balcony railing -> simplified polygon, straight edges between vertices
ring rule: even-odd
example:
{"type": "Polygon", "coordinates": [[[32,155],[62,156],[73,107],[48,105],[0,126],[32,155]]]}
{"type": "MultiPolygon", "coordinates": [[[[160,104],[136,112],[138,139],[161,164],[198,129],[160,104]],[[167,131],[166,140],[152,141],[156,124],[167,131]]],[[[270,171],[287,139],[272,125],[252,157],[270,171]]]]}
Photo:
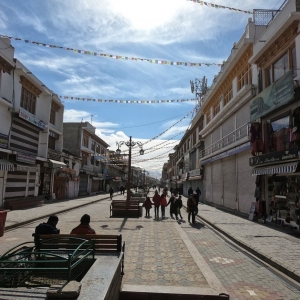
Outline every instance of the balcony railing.
{"type": "Polygon", "coordinates": [[[61,155],[61,153],[62,152],[58,151],[48,148],[48,158],[54,160],[60,161],[61,155]]]}
{"type": "Polygon", "coordinates": [[[229,134],[225,136],[220,140],[211,145],[200,152],[200,158],[202,158],[222,149],[230,145],[235,143],[243,138],[251,136],[250,135],[250,128],[251,124],[250,123],[246,123],[229,134]]]}

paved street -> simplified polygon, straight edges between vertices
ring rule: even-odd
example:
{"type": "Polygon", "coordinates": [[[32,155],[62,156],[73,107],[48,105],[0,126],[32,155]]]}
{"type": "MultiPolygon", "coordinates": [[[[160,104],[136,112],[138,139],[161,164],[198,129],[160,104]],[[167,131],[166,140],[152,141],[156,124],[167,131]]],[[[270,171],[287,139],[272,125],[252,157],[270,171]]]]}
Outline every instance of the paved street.
{"type": "MultiPolygon", "coordinates": [[[[97,232],[110,234],[121,233],[126,244],[125,261],[125,275],[123,279],[123,289],[130,290],[141,288],[146,291],[159,290],[167,292],[190,293],[200,294],[213,289],[217,292],[224,292],[229,294],[231,299],[299,299],[299,295],[281,282],[260,264],[251,260],[238,249],[232,246],[217,235],[198,218],[195,226],[188,224],[186,211],[182,208],[183,221],[178,222],[169,217],[169,207],[167,208],[165,220],[142,217],[126,219],[109,217],[109,210],[110,200],[105,198],[109,195],[100,195],[91,197],[61,202],[56,204],[48,204],[42,207],[20,211],[9,212],[6,226],[10,228],[21,222],[65,210],[60,216],[58,226],[62,233],[69,233],[79,222],[81,216],[85,213],[91,214],[91,225],[97,232]],[[79,206],[90,202],[94,203],[74,210],[68,211],[72,207],[79,206]]],[[[299,275],[299,264],[297,260],[300,253],[299,240],[287,234],[226,213],[206,205],[200,205],[199,215],[224,232],[231,235],[240,242],[269,259],[280,264],[289,271],[299,275]]],[[[0,238],[0,255],[18,243],[32,240],[31,236],[35,227],[41,221],[37,221],[6,232],[4,236],[0,238]]],[[[153,208],[150,213],[153,217],[153,208]]]]}

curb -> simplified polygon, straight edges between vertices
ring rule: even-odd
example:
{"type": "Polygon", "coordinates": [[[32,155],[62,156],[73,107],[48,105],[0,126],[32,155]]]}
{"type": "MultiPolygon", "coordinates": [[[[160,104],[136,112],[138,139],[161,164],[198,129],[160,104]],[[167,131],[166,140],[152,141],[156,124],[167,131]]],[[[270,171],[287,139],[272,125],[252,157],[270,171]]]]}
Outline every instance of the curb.
{"type": "Polygon", "coordinates": [[[76,209],[80,207],[83,207],[100,201],[109,199],[109,195],[107,198],[103,198],[96,200],[90,201],[92,202],[82,204],[65,209],[50,213],[51,214],[47,214],[21,222],[11,225],[7,226],[4,228],[4,232],[7,230],[13,229],[17,227],[31,223],[39,220],[45,218],[49,217],[50,215],[63,213],[66,212],[76,209]]]}
{"type": "Polygon", "coordinates": [[[300,275],[297,274],[271,259],[264,254],[252,248],[246,244],[240,241],[225,231],[201,216],[197,215],[197,218],[201,219],[207,223],[216,230],[220,232],[229,239],[237,244],[237,245],[246,250],[250,253],[254,255],[263,261],[267,263],[279,271],[285,274],[291,278],[298,282],[300,282],[300,275]]]}

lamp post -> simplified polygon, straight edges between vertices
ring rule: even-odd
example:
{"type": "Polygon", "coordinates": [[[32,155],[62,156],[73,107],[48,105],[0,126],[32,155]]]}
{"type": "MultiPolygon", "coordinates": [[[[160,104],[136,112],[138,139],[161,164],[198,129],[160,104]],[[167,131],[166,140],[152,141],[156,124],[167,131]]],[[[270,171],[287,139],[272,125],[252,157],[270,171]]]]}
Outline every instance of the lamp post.
{"type": "Polygon", "coordinates": [[[130,199],[131,193],[130,189],[131,181],[131,148],[137,145],[140,147],[141,147],[140,154],[141,155],[145,154],[144,153],[144,151],[142,148],[142,143],[137,141],[138,142],[135,142],[133,141],[131,135],[129,141],[124,142],[124,141],[119,142],[116,143],[118,147],[118,148],[116,151],[116,152],[119,156],[121,153],[120,147],[124,144],[128,147],[129,147],[128,162],[128,171],[127,190],[127,196],[126,200],[129,201],[130,199]]]}

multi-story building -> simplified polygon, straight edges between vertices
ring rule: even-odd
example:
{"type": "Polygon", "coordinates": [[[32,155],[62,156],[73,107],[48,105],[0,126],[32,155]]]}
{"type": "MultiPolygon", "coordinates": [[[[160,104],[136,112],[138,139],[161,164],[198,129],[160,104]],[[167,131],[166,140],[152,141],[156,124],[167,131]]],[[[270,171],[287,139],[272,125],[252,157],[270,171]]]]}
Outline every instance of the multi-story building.
{"type": "Polygon", "coordinates": [[[18,199],[40,195],[48,195],[49,197],[53,194],[54,178],[54,174],[57,168],[65,165],[60,159],[62,147],[62,124],[64,107],[57,96],[36,77],[18,60],[14,58],[14,49],[11,45],[9,39],[0,39],[1,46],[0,55],[2,61],[0,76],[1,87],[0,91],[1,137],[2,141],[1,146],[1,157],[9,161],[2,170],[2,176],[0,192],[1,196],[1,200],[0,205],[4,205],[4,198],[7,205],[14,198],[18,199]]]}
{"type": "Polygon", "coordinates": [[[64,144],[64,148],[72,153],[76,156],[81,158],[79,189],[79,195],[95,193],[102,191],[106,191],[106,183],[110,178],[107,169],[109,162],[109,155],[108,144],[95,134],[96,128],[87,122],[76,123],[73,122],[69,123],[63,123],[64,144]]]}
{"type": "Polygon", "coordinates": [[[257,180],[252,185],[252,190],[257,189],[256,197],[260,204],[258,208],[258,214],[269,221],[284,223],[299,228],[300,223],[299,214],[300,171],[299,164],[300,129],[300,110],[299,106],[300,94],[300,0],[290,0],[285,2],[280,12],[274,11],[267,12],[258,10],[253,13],[266,28],[262,34],[258,36],[253,46],[253,52],[250,58],[249,63],[257,65],[258,70],[257,75],[259,94],[250,102],[250,114],[251,130],[254,137],[252,141],[253,156],[249,158],[249,163],[252,169],[252,173],[257,180]]]}

